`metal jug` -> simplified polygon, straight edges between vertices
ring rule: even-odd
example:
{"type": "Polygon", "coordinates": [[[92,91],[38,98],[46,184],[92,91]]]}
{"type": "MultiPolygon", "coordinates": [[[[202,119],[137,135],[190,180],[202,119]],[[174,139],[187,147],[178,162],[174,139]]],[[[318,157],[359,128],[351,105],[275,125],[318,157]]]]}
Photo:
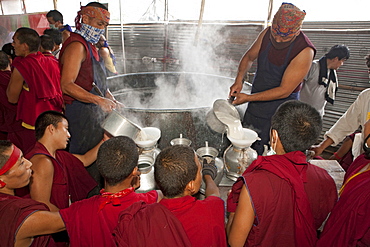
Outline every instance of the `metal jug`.
{"type": "Polygon", "coordinates": [[[233,138],[229,135],[226,135],[232,144],[226,149],[223,156],[224,160],[226,175],[230,180],[236,181],[239,176],[241,176],[248,166],[256,159],[257,159],[258,155],[256,151],[250,147],[255,141],[260,139],[255,131],[243,127],[243,137],[239,139],[233,138]]]}
{"type": "Polygon", "coordinates": [[[148,191],[156,189],[156,185],[154,177],[154,160],[152,156],[146,155],[139,155],[138,166],[139,171],[141,172],[140,179],[140,186],[136,191],[140,193],[148,192],[148,191]]]}

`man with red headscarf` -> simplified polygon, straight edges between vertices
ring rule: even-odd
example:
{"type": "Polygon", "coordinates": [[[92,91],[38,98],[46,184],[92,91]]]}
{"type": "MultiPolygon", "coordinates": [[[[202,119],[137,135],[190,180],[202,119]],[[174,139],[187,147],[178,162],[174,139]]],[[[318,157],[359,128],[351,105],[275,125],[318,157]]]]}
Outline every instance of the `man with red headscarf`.
{"type": "MultiPolygon", "coordinates": [[[[75,20],[76,26],[76,30],[63,44],[59,59],[61,72],[61,86],[64,94],[64,98],[66,105],[66,115],[69,120],[70,128],[70,132],[73,137],[70,143],[70,152],[76,154],[83,154],[99,143],[103,136],[103,130],[101,124],[106,113],[111,112],[116,106],[116,102],[107,87],[103,61],[99,61],[99,56],[97,50],[94,45],[98,42],[100,37],[109,23],[110,18],[110,14],[105,6],[97,2],[93,2],[81,7],[75,20]]],[[[94,164],[87,169],[97,182],[101,180],[95,164],[94,164]]]]}
{"type": "Polygon", "coordinates": [[[257,131],[261,140],[254,143],[252,147],[261,155],[265,146],[269,140],[270,120],[279,105],[288,100],[295,99],[299,97],[300,84],[309,70],[316,51],[313,45],[306,35],[300,30],[306,13],[290,3],[283,3],[275,15],[271,26],[262,31],[252,45],[243,56],[240,62],[237,76],[234,83],[230,88],[229,95],[236,97],[232,104],[240,104],[249,102],[243,121],[243,125],[254,129],[257,131]],[[242,89],[244,76],[256,59],[258,61],[256,73],[254,77],[251,94],[239,93],[242,89]]]}
{"type": "Polygon", "coordinates": [[[1,246],[34,246],[40,247],[49,246],[51,240],[48,234],[60,231],[66,228],[58,212],[48,212],[48,208],[45,204],[29,199],[25,199],[14,196],[14,189],[22,187],[26,185],[30,182],[32,163],[23,157],[22,151],[9,141],[1,140],[0,143],[0,221],[2,226],[0,232],[1,246]]]}

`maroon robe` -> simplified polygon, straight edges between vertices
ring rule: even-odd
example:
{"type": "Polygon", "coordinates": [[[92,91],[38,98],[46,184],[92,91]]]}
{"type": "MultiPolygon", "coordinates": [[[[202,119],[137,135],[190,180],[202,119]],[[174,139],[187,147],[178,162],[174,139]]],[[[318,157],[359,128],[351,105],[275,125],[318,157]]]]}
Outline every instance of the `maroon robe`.
{"type": "Polygon", "coordinates": [[[63,102],[62,93],[60,85],[60,72],[58,62],[46,57],[39,52],[29,55],[25,57],[16,57],[11,65],[18,70],[24,79],[27,86],[24,86],[19,96],[17,111],[17,120],[22,120],[26,125],[34,126],[37,117],[44,111],[51,110],[62,112],[63,108],[63,102]]]}
{"type": "Polygon", "coordinates": [[[22,132],[24,129],[21,124],[22,121],[16,120],[17,106],[16,104],[12,104],[8,102],[8,98],[7,97],[6,92],[10,79],[11,75],[11,71],[0,71],[0,131],[5,134],[2,139],[6,140],[10,140],[12,143],[18,147],[24,152],[26,151],[24,147],[28,145],[27,140],[23,140],[24,136],[22,132]]]}
{"type": "Polygon", "coordinates": [[[96,246],[98,247],[103,246],[107,247],[112,246],[116,246],[112,234],[113,230],[117,224],[120,212],[136,202],[141,201],[148,203],[155,203],[159,197],[155,190],[145,193],[137,193],[133,192],[123,197],[119,198],[121,205],[106,204],[103,209],[99,210],[100,206],[106,199],[100,195],[95,196],[88,199],[72,203],[70,207],[65,209],[60,210],[60,214],[66,226],[66,228],[70,238],[70,247],[87,246],[96,246]]]}
{"type": "MultiPolygon", "coordinates": [[[[324,247],[329,246],[333,247],[352,246],[370,246],[370,170],[369,170],[354,177],[346,184],[338,201],[332,211],[326,223],[323,231],[317,245],[319,247],[324,247]]],[[[370,159],[367,159],[364,154],[355,159],[355,160],[349,168],[347,172],[349,176],[346,176],[345,181],[364,167],[370,163],[370,159]]]]}
{"type": "MultiPolygon", "coordinates": [[[[78,85],[84,89],[89,92],[92,90],[93,86],[94,79],[93,68],[92,60],[90,55],[89,48],[85,39],[80,35],[76,33],[71,32],[69,37],[63,44],[59,57],[62,57],[65,50],[71,42],[78,42],[83,45],[86,52],[86,56],[85,60],[81,63],[81,67],[79,71],[78,75],[74,83],[78,85]]],[[[69,95],[63,94],[63,97],[66,104],[71,104],[75,99],[69,95]]],[[[93,55],[97,61],[99,61],[99,57],[97,49],[93,47],[92,51],[93,55]]],[[[61,72],[63,68],[63,63],[59,63],[61,72]]]]}
{"type": "Polygon", "coordinates": [[[190,247],[192,246],[186,233],[181,223],[166,207],[159,203],[155,203],[149,205],[144,202],[137,202],[132,205],[121,213],[119,217],[119,222],[113,233],[118,247],[123,247],[140,246],[163,247],[167,246],[170,247],[174,246],[179,247],[190,247]]]}
{"type": "MultiPolygon", "coordinates": [[[[0,193],[0,220],[1,224],[0,239],[0,246],[14,246],[15,238],[19,228],[27,217],[40,210],[49,211],[48,207],[44,204],[30,199],[25,199],[18,197],[6,194],[0,193]]],[[[48,245],[50,239],[50,235],[36,237],[32,242],[31,247],[43,247],[48,245]]]]}
{"type": "MultiPolygon", "coordinates": [[[[53,158],[47,150],[41,143],[37,142],[31,152],[29,152],[25,157],[30,160],[35,154],[42,154],[47,156],[51,159],[54,166],[54,170],[53,185],[52,185],[50,202],[60,209],[67,208],[69,205],[69,195],[72,202],[85,199],[90,191],[97,185],[94,179],[88,173],[80,160],[73,155],[63,150],[57,150],[56,154],[56,158],[53,158]]],[[[17,190],[17,195],[25,195],[25,191],[17,190]]]]}
{"type": "Polygon", "coordinates": [[[282,155],[264,156],[259,156],[257,160],[252,163],[234,185],[228,199],[228,212],[235,212],[241,189],[245,184],[250,196],[255,213],[255,220],[246,241],[245,246],[314,246],[317,240],[316,231],[321,225],[334,205],[337,199],[337,193],[335,184],[333,180],[325,170],[310,164],[306,162],[306,156],[301,152],[296,151],[282,155]]]}
{"type": "Polygon", "coordinates": [[[169,199],[162,199],[159,203],[167,207],[179,220],[182,224],[187,235],[193,247],[200,246],[198,247],[215,246],[221,247],[226,246],[225,223],[225,211],[224,202],[220,197],[210,196],[203,200],[198,200],[191,196],[186,196],[184,197],[169,199]]]}

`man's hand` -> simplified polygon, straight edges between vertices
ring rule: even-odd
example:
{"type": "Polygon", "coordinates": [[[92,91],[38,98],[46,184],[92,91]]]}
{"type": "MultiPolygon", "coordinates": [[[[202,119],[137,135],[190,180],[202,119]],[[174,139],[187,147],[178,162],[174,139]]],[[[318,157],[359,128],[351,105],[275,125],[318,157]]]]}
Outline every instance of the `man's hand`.
{"type": "Polygon", "coordinates": [[[104,112],[108,112],[108,113],[112,111],[114,109],[116,109],[117,105],[115,102],[109,99],[101,97],[98,102],[98,104],[104,112]]]}
{"type": "Polygon", "coordinates": [[[236,95],[236,97],[232,103],[233,105],[237,105],[245,103],[250,101],[249,98],[250,95],[244,93],[240,93],[236,95]]]}
{"type": "Polygon", "coordinates": [[[238,92],[239,94],[242,89],[243,87],[243,82],[237,82],[235,81],[233,85],[230,88],[229,97],[232,96],[237,96],[238,92]]]}

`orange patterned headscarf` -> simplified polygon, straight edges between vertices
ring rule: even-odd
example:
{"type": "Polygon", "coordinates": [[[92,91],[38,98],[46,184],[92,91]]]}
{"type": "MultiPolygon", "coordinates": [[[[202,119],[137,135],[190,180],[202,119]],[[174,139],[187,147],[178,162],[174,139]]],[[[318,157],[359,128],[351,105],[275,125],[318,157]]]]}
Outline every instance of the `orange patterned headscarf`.
{"type": "Polygon", "coordinates": [[[86,15],[92,18],[96,18],[98,19],[107,22],[108,24],[110,19],[110,15],[109,11],[99,7],[87,6],[82,6],[80,12],[79,10],[75,19],[75,24],[77,29],[79,30],[81,26],[81,19],[82,15],[86,15]]]}
{"type": "Polygon", "coordinates": [[[306,14],[305,11],[302,11],[294,5],[290,3],[283,3],[279,9],[274,16],[271,28],[271,32],[272,32],[276,35],[284,37],[290,37],[295,35],[300,31],[302,23],[306,14]]]}

